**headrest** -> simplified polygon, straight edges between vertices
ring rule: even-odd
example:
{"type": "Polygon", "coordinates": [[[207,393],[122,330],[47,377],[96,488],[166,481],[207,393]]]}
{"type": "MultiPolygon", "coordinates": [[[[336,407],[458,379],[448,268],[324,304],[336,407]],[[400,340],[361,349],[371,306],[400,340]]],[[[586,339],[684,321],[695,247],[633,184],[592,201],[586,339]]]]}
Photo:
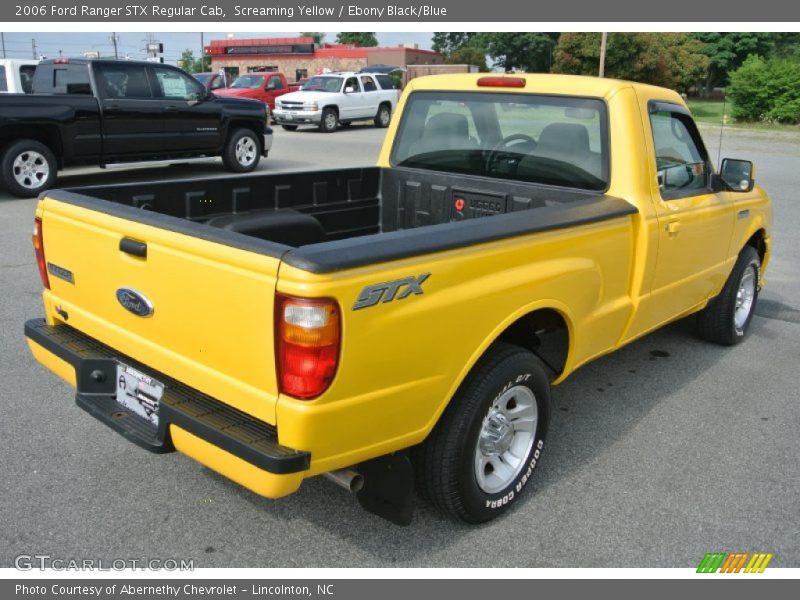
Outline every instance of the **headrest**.
{"type": "Polygon", "coordinates": [[[588,130],[585,125],[570,123],[550,123],[541,132],[537,145],[537,154],[542,153],[552,153],[562,155],[569,155],[584,154],[590,152],[589,137],[588,130]]]}

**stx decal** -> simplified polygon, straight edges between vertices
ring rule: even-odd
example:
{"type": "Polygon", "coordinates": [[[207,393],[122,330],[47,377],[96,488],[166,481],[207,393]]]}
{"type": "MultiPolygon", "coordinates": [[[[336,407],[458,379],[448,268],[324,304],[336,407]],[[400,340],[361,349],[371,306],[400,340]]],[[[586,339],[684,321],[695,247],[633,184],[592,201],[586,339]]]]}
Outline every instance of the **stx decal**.
{"type": "Polygon", "coordinates": [[[419,295],[423,295],[422,285],[430,275],[430,273],[424,273],[417,277],[411,276],[406,278],[368,286],[361,291],[352,309],[353,311],[373,306],[382,300],[384,304],[396,299],[400,300],[405,298],[412,294],[419,295]]]}
{"type": "Polygon", "coordinates": [[[763,573],[766,568],[773,557],[773,553],[706,553],[696,571],[698,573],[737,573],[741,572],[748,573],[763,573]]]}

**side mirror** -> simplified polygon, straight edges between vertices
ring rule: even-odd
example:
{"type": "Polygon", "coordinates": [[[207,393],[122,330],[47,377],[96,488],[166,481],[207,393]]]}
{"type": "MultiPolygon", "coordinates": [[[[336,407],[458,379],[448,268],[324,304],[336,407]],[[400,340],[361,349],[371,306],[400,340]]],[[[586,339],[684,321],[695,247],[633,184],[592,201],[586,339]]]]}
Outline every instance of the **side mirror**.
{"type": "Polygon", "coordinates": [[[351,86],[348,86],[344,88],[344,93],[348,94],[350,93],[354,93],[355,89],[355,88],[351,86]]]}
{"type": "Polygon", "coordinates": [[[749,192],[753,190],[755,172],[754,165],[751,161],[725,158],[722,162],[720,170],[720,177],[730,191],[739,192],[749,192]]]}

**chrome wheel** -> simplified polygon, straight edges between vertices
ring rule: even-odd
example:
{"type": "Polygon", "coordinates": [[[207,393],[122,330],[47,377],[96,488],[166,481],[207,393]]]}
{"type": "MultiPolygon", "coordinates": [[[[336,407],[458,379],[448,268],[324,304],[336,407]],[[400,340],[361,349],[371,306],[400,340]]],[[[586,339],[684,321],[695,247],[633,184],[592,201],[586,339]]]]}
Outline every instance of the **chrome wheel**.
{"type": "Polygon", "coordinates": [[[529,387],[518,385],[510,388],[501,394],[493,403],[482,423],[476,446],[474,463],[476,480],[481,490],[488,494],[500,493],[511,484],[525,467],[525,461],[533,446],[538,420],[538,409],[535,396],[529,387]]]}
{"type": "Polygon", "coordinates": [[[37,151],[29,150],[21,153],[14,159],[12,167],[14,177],[17,183],[24,188],[30,190],[36,190],[42,187],[48,180],[50,173],[50,167],[45,157],[37,151]]]}
{"type": "Polygon", "coordinates": [[[246,136],[237,141],[234,152],[237,162],[244,167],[250,167],[256,159],[258,151],[257,144],[253,138],[248,136],[246,136]]]}
{"type": "Polygon", "coordinates": [[[750,264],[745,270],[740,281],[736,296],[736,301],[734,313],[734,324],[737,330],[742,331],[750,315],[752,309],[756,291],[756,269],[754,265],[750,264]]]}
{"type": "Polygon", "coordinates": [[[329,112],[325,117],[325,125],[326,129],[331,130],[335,129],[337,125],[337,120],[336,116],[333,112],[329,112]]]}
{"type": "Polygon", "coordinates": [[[379,119],[382,126],[385,127],[389,124],[390,120],[390,113],[388,109],[382,108],[380,112],[379,119]]]}

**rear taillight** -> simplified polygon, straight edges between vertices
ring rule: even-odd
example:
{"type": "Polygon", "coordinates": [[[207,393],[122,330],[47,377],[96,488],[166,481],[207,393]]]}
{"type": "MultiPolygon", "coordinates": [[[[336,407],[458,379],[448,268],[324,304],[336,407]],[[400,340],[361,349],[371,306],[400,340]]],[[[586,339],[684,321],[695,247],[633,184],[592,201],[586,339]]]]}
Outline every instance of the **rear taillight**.
{"type": "Polygon", "coordinates": [[[41,218],[36,217],[34,221],[34,226],[32,236],[32,240],[39,272],[43,285],[46,289],[50,289],[49,279],[47,269],[44,251],[42,222],[41,218]]]}
{"type": "Polygon", "coordinates": [[[313,399],[322,394],[329,386],[336,372],[338,363],[341,335],[341,318],[337,301],[330,299],[308,299],[277,294],[276,299],[276,358],[280,392],[301,399],[313,399]]]}

